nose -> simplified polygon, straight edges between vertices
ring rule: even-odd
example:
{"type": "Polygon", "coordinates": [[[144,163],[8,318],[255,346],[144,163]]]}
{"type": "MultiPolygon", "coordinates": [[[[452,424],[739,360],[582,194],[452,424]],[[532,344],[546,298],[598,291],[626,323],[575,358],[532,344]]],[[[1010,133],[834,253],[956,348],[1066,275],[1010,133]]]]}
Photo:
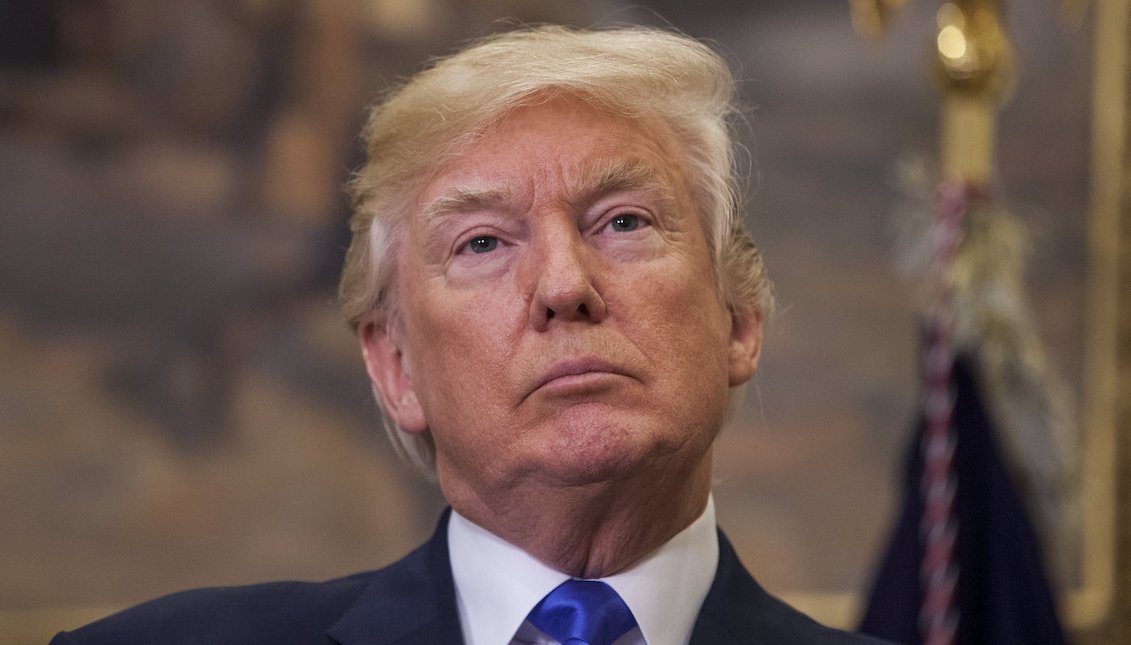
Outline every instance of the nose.
{"type": "Polygon", "coordinates": [[[555,321],[564,322],[578,321],[596,323],[605,317],[606,307],[596,280],[600,259],[593,248],[587,246],[571,217],[564,217],[555,222],[549,222],[537,233],[527,251],[527,282],[530,286],[530,318],[532,326],[539,331],[547,331],[555,321]]]}

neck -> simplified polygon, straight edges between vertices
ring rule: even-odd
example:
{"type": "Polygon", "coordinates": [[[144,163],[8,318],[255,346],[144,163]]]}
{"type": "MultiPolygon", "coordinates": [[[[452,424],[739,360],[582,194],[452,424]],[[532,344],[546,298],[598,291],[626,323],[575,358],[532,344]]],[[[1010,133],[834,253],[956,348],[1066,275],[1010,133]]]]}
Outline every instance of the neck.
{"type": "Polygon", "coordinates": [[[502,497],[495,491],[488,497],[457,486],[442,486],[449,502],[460,514],[499,537],[517,546],[551,567],[577,578],[602,578],[626,569],[656,549],[692,523],[704,510],[710,490],[711,456],[709,451],[700,463],[658,476],[655,472],[635,478],[619,479],[562,487],[529,482],[508,486],[502,497]]]}

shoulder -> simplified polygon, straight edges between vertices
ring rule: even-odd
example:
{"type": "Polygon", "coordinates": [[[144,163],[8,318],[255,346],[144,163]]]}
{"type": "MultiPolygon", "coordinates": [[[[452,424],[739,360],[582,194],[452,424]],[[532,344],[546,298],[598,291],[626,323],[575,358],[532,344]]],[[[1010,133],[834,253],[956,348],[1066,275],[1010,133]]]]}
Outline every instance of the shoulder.
{"type": "Polygon", "coordinates": [[[122,645],[141,644],[184,645],[206,643],[213,645],[279,645],[371,641],[374,634],[388,635],[387,642],[398,642],[396,635],[431,628],[458,634],[458,621],[447,553],[445,512],[432,539],[404,558],[384,568],[323,582],[278,582],[246,586],[197,589],[154,599],[71,632],[57,635],[51,645],[122,645]]]}
{"type": "Polygon", "coordinates": [[[172,645],[183,643],[247,644],[262,643],[310,643],[329,642],[324,633],[367,587],[375,573],[368,572],[319,583],[301,582],[279,582],[247,586],[200,589],[177,593],[155,599],[113,615],[72,632],[60,634],[52,641],[52,645],[81,644],[89,645],[143,643],[166,643],[172,645]]]}
{"type": "Polygon", "coordinates": [[[886,641],[882,641],[869,636],[831,628],[821,624],[776,598],[771,597],[772,601],[779,604],[782,619],[777,625],[780,640],[774,641],[782,643],[803,643],[807,645],[891,645],[886,641]]]}
{"type": "Polygon", "coordinates": [[[822,625],[765,591],[746,570],[725,536],[719,532],[719,563],[715,579],[702,608],[691,643],[765,643],[807,645],[883,645],[883,641],[827,627],[822,625]]]}
{"type": "Polygon", "coordinates": [[[725,606],[704,607],[697,628],[701,626],[709,633],[719,632],[720,636],[697,640],[693,638],[693,643],[716,643],[720,642],[749,643],[771,642],[781,645],[883,645],[887,641],[880,641],[871,637],[828,627],[819,623],[781,600],[764,591],[760,586],[741,594],[737,594],[728,601],[725,606]]]}

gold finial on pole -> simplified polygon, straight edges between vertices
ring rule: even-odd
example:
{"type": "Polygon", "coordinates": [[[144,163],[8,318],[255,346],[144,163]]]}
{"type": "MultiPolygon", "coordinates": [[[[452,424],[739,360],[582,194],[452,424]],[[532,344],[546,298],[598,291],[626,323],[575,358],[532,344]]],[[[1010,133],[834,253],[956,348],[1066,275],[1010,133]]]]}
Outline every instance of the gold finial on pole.
{"type": "Polygon", "coordinates": [[[981,184],[989,183],[993,173],[997,110],[1011,93],[1015,78],[1015,59],[1012,45],[1002,26],[1003,0],[950,0],[940,8],[936,17],[936,75],[943,93],[940,145],[941,166],[945,178],[981,184]]]}

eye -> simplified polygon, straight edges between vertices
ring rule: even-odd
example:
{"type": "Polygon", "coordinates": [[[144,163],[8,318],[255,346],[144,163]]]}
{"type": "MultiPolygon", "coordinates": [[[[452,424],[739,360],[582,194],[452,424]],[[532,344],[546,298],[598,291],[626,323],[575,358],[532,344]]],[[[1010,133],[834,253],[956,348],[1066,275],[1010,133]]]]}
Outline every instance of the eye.
{"type": "Polygon", "coordinates": [[[488,253],[496,249],[499,242],[498,238],[491,236],[479,236],[472,239],[467,243],[466,248],[473,253],[478,254],[488,253]]]}
{"type": "Polygon", "coordinates": [[[641,226],[642,222],[639,216],[631,214],[624,214],[614,217],[608,224],[609,229],[614,232],[627,232],[636,230],[641,226]]]}

